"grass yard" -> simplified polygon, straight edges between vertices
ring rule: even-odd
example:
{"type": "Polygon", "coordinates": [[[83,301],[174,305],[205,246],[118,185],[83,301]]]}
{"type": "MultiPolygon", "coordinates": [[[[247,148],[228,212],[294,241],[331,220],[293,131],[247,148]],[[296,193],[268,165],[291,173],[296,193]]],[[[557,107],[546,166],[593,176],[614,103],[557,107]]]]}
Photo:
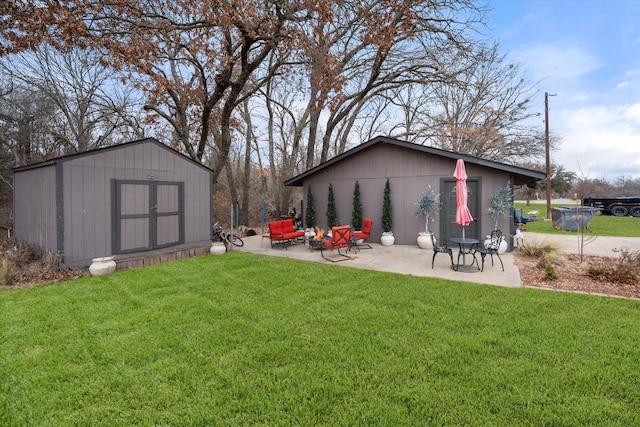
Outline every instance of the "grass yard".
{"type": "Polygon", "coordinates": [[[0,346],[0,425],[234,425],[392,425],[524,425],[627,426],[640,424],[640,301],[517,288],[513,289],[401,275],[232,252],[220,257],[206,256],[98,277],[88,277],[57,284],[1,291],[0,346]]]}
{"type": "MultiPolygon", "coordinates": [[[[587,224],[588,233],[599,236],[639,237],[640,237],[640,218],[629,217],[617,217],[610,215],[600,215],[599,213],[587,224]]],[[[528,206],[521,202],[514,203],[514,208],[518,209],[522,208],[525,216],[531,211],[538,211],[538,216],[539,220],[535,222],[530,222],[526,224],[526,230],[533,232],[564,235],[577,235],[578,231],[555,230],[552,225],[552,221],[546,221],[542,219],[546,216],[546,202],[542,201],[539,203],[532,203],[528,206]]],[[[557,207],[570,207],[577,206],[577,204],[552,204],[552,208],[557,207]]]]}

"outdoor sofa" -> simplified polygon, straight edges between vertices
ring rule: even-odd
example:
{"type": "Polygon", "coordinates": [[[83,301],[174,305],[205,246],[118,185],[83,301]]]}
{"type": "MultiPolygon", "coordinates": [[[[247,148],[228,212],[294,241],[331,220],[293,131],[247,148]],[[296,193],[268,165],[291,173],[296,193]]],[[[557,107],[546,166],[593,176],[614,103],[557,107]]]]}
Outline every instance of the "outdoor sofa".
{"type": "Polygon", "coordinates": [[[303,239],[305,234],[303,230],[295,230],[293,223],[293,219],[289,218],[271,222],[268,224],[272,249],[276,245],[282,245],[286,249],[289,244],[299,239],[303,239]]]}

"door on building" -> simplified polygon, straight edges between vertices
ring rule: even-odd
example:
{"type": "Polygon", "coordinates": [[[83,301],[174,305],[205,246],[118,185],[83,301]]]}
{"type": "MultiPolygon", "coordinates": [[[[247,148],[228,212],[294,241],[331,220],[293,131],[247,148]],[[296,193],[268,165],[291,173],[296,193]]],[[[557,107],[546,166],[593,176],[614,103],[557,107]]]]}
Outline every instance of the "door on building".
{"type": "Polygon", "coordinates": [[[115,254],[137,252],[166,247],[184,243],[184,184],[179,182],[165,182],[114,180],[112,189],[113,199],[113,236],[112,247],[115,254]]]}
{"type": "MultiPolygon", "coordinates": [[[[453,237],[462,237],[462,227],[455,224],[456,206],[456,181],[453,177],[443,179],[441,185],[441,198],[443,205],[442,209],[443,217],[441,223],[441,239],[447,240],[453,237]]],[[[471,178],[467,180],[468,202],[468,208],[475,221],[465,228],[465,237],[470,238],[474,238],[480,240],[479,232],[480,226],[479,198],[480,178],[471,178]]]]}

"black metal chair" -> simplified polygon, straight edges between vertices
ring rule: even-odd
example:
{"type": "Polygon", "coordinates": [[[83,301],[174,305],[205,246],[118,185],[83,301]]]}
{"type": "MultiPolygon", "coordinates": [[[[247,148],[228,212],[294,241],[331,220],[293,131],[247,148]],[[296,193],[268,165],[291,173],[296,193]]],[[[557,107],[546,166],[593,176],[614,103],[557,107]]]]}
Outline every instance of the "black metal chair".
{"type": "Polygon", "coordinates": [[[478,262],[475,256],[476,253],[480,254],[482,262],[482,267],[479,266],[480,270],[483,271],[485,262],[485,257],[489,254],[491,257],[492,267],[494,264],[493,259],[493,255],[496,255],[500,261],[502,268],[503,273],[504,271],[504,267],[503,263],[499,254],[500,243],[502,242],[503,236],[502,232],[499,230],[493,230],[490,237],[490,241],[486,246],[477,248],[474,252],[474,256],[476,263],[478,262]]]}
{"type": "Polygon", "coordinates": [[[442,244],[438,245],[436,241],[435,235],[431,232],[431,238],[433,247],[432,268],[433,270],[434,266],[435,258],[438,253],[448,253],[450,257],[451,261],[451,265],[454,270],[455,268],[453,260],[453,252],[451,248],[449,248],[446,242],[442,244]]]}

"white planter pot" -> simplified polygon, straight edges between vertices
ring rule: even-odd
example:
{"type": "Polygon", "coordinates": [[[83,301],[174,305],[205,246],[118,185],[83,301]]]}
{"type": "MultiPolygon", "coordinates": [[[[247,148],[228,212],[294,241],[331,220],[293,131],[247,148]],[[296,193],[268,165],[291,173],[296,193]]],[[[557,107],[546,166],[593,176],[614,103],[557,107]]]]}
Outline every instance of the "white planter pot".
{"type": "Polygon", "coordinates": [[[431,238],[431,233],[428,233],[422,232],[418,235],[417,239],[417,243],[420,248],[425,249],[433,249],[433,244],[431,238]]]}
{"type": "MultiPolygon", "coordinates": [[[[498,254],[502,255],[506,252],[508,248],[508,244],[505,238],[503,236],[499,246],[498,253],[498,254]]],[[[487,236],[487,238],[484,242],[484,246],[485,248],[489,245],[491,241],[490,236],[487,236]]]]}
{"type": "Polygon", "coordinates": [[[381,238],[381,244],[384,246],[392,246],[395,242],[395,237],[394,237],[392,232],[383,232],[381,238]]]}
{"type": "Polygon", "coordinates": [[[116,263],[113,258],[113,255],[108,257],[101,257],[92,259],[92,263],[89,268],[90,274],[93,276],[100,276],[107,275],[113,273],[116,269],[116,263]]]}
{"type": "Polygon", "coordinates": [[[225,253],[226,253],[226,246],[221,242],[214,242],[211,247],[210,249],[210,253],[215,256],[217,255],[221,255],[225,253]]]}

